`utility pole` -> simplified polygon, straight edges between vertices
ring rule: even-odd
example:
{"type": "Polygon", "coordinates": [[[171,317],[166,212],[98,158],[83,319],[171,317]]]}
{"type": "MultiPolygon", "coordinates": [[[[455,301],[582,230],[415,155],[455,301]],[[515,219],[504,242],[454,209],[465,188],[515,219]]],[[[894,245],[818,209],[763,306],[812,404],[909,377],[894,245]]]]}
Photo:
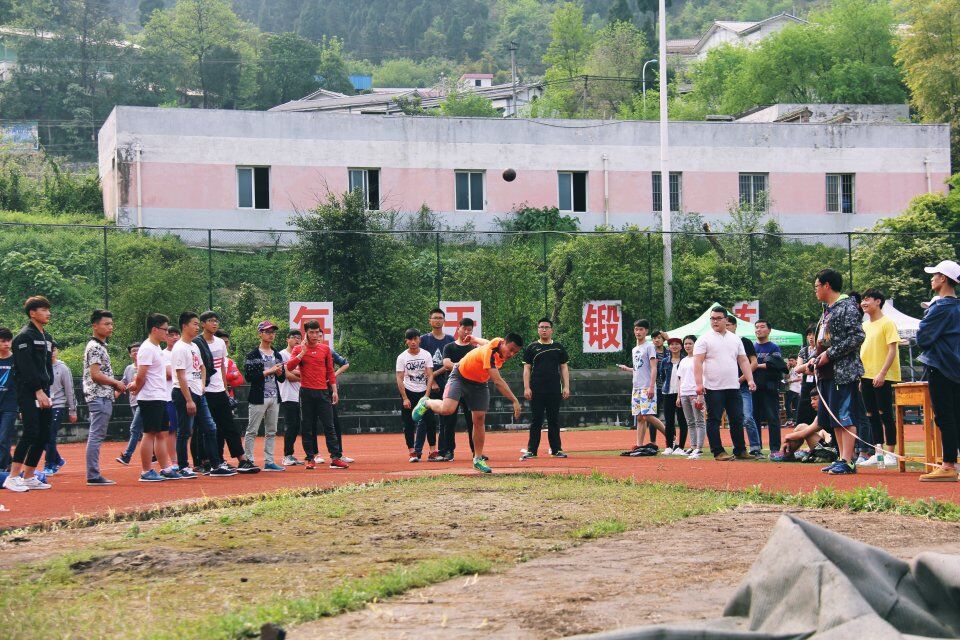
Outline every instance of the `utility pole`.
{"type": "Polygon", "coordinates": [[[517,94],[517,74],[515,54],[517,50],[517,44],[511,40],[509,47],[511,59],[512,94],[513,116],[515,119],[518,115],[517,94]]]}
{"type": "Polygon", "coordinates": [[[666,13],[665,0],[659,0],[659,57],[660,143],[661,212],[663,244],[663,271],[665,320],[671,320],[673,304],[672,275],[672,227],[669,184],[668,151],[668,115],[666,37],[666,13]]]}

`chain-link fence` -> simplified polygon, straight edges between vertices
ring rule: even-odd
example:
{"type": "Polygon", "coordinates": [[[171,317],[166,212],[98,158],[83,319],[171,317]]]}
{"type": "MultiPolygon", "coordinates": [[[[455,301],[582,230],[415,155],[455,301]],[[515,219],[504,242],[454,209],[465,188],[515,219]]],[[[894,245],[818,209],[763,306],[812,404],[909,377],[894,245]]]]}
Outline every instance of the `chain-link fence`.
{"type": "Polygon", "coordinates": [[[669,318],[664,305],[663,234],[653,231],[557,232],[430,231],[352,232],[177,229],[122,229],[113,226],[2,225],[0,321],[7,327],[23,323],[20,306],[27,295],[43,293],[54,303],[53,333],[62,344],[66,360],[78,355],[87,336],[89,310],[103,306],[116,313],[115,346],[142,338],[145,315],[155,310],[175,317],[184,309],[220,311],[236,352],[251,348],[257,339],[254,325],[264,317],[286,326],[290,301],[333,301],[336,346],[362,371],[389,371],[402,345],[403,330],[411,326],[426,332],[428,311],[441,300],[481,300],[484,335],[497,335],[511,329],[533,339],[537,320],[544,315],[556,322],[556,338],[567,344],[576,368],[605,367],[624,360],[624,354],[580,354],[582,304],[589,300],[622,300],[627,348],[632,321],[641,317],[666,330],[697,318],[712,301],[727,305],[740,300],[759,300],[761,314],[777,328],[800,332],[820,314],[812,289],[813,274],[827,266],[842,272],[846,288],[880,287],[907,315],[921,316],[920,302],[930,296],[924,266],[957,256],[960,237],[941,234],[880,234],[861,232],[834,234],[700,233],[673,232],[673,310],[669,318]]]}

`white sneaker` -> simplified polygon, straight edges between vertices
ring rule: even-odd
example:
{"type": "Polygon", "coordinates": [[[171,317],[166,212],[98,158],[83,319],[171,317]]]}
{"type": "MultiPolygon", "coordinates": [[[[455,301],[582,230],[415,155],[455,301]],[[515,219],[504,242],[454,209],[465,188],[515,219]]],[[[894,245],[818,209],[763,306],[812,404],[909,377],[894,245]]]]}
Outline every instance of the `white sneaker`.
{"type": "Polygon", "coordinates": [[[326,461],[325,460],[320,454],[316,454],[314,458],[314,462],[317,464],[322,464],[326,461]]]}
{"type": "Polygon", "coordinates": [[[671,455],[673,454],[674,450],[673,448],[667,447],[662,452],[662,454],[666,456],[671,455]]]}
{"type": "Polygon", "coordinates": [[[282,466],[296,466],[299,462],[292,456],[285,456],[282,460],[282,466]]]}
{"type": "Polygon", "coordinates": [[[22,478],[18,476],[9,475],[4,481],[2,485],[3,488],[16,492],[25,492],[29,490],[28,486],[24,485],[22,478]]]}
{"type": "Polygon", "coordinates": [[[351,464],[355,462],[355,460],[349,457],[342,455],[341,454],[340,460],[348,464],[351,464]]]}
{"type": "Polygon", "coordinates": [[[416,463],[420,462],[420,457],[414,455],[409,458],[409,462],[412,463],[416,463]]]}
{"type": "Polygon", "coordinates": [[[868,467],[877,466],[878,459],[875,453],[868,458],[857,463],[856,466],[861,467],[868,467]]]}
{"type": "Polygon", "coordinates": [[[696,460],[701,458],[701,454],[700,450],[694,448],[688,456],[688,459],[692,460],[696,460]]]}
{"type": "Polygon", "coordinates": [[[673,455],[678,456],[687,456],[693,451],[691,450],[686,450],[686,451],[679,447],[677,447],[674,451],[673,455]]]}
{"type": "Polygon", "coordinates": [[[895,466],[899,464],[899,459],[893,454],[888,452],[883,456],[885,465],[889,468],[895,466]]]}
{"type": "Polygon", "coordinates": [[[30,478],[24,479],[22,480],[22,484],[30,490],[38,490],[51,489],[52,485],[42,482],[35,476],[31,476],[30,478]]]}

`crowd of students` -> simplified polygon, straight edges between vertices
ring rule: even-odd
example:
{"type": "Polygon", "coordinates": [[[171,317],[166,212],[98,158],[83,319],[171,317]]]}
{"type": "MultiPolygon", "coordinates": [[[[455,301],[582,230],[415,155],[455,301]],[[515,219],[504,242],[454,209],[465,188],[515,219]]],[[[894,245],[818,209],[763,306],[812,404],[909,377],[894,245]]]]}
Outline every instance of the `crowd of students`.
{"type": "MultiPolygon", "coordinates": [[[[826,268],[814,278],[814,292],[824,309],[796,357],[786,358],[770,339],[771,323],[762,319],[755,323],[756,342],[736,336],[737,319],[720,306],[710,311],[710,329],[699,336],[671,337],[642,320],[635,321],[632,363],[618,367],[632,375],[631,411],[636,423],[636,445],[621,455],[632,457],[667,455],[699,459],[707,446],[716,461],[763,459],[762,427],[765,423],[771,460],[827,463],[822,470],[833,475],[855,474],[858,466],[891,466],[897,462],[892,385],[900,381],[897,326],[881,312],[885,297],[878,289],[842,294],[842,275],[826,268]],[[781,433],[781,386],[786,384],[787,434],[781,433]],[[721,438],[721,424],[725,414],[733,449],[728,453],[721,438]],[[664,436],[664,450],[656,445],[657,432],[664,436]]],[[[345,455],[338,415],[338,377],[350,364],[327,345],[315,320],[287,332],[285,350],[274,348],[278,326],[267,320],[258,325],[259,344],[244,356],[242,371],[229,356],[229,337],[215,312],[182,312],[175,326],[161,313],[147,316],[147,339],[127,347],[133,363],[117,378],[107,345],[115,324],[110,311],[95,310],[90,317],[92,335],[83,352],[82,391],[88,408],[90,425],[85,455],[86,481],[91,487],[117,484],[101,474],[101,452],[116,399],[125,392],[133,409],[129,441],[115,461],[126,467],[138,462],[141,483],[271,472],[302,464],[308,471],[324,463],[317,442],[322,434],[333,470],[347,469],[353,460],[345,455]],[[234,418],[234,387],[248,383],[249,421],[244,430],[234,418]],[[284,415],[283,458],[277,463],[275,446],[280,414],[284,415]],[[265,435],[260,465],[253,450],[261,427],[265,435]],[[294,455],[298,436],[304,453],[302,461],[294,455]]],[[[396,358],[396,377],[408,462],[432,462],[454,461],[458,413],[464,414],[474,469],[491,472],[484,450],[485,421],[490,404],[489,381],[512,403],[514,419],[519,419],[522,405],[498,370],[523,350],[523,394],[531,409],[528,442],[520,461],[538,458],[542,426],[547,422],[548,455],[565,459],[560,436],[560,406],[570,395],[569,355],[563,345],[553,340],[553,321],[543,317],[537,324],[538,340],[526,345],[517,333],[487,340],[473,336],[474,320],[462,318],[453,337],[443,331],[445,315],[439,307],[429,313],[430,333],[406,330],[405,349],[396,358]]],[[[46,329],[51,317],[50,301],[34,295],[23,306],[29,321],[17,336],[0,327],[0,469],[9,470],[2,487],[17,492],[51,488],[49,480],[66,462],[57,450],[57,432],[64,419],[78,420],[72,373],[58,358],[57,344],[46,329]],[[10,450],[18,413],[23,432],[11,457],[10,450]]],[[[960,307],[955,296],[960,264],[946,261],[927,269],[936,296],[928,306],[916,338],[926,370],[936,423],[943,436],[943,464],[920,476],[922,481],[957,481],[958,425],[960,418],[960,307]]]]}

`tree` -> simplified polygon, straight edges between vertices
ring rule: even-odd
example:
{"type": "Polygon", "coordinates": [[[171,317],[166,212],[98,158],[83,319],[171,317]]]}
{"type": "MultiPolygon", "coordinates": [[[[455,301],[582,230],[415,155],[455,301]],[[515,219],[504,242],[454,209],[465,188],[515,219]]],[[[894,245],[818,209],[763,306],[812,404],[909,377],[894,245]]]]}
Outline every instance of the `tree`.
{"type": "Polygon", "coordinates": [[[140,0],[138,7],[139,24],[144,27],[150,19],[154,11],[160,10],[161,11],[165,9],[165,0],[140,0]]]}
{"type": "Polygon", "coordinates": [[[453,92],[447,96],[440,106],[440,115],[454,117],[500,117],[501,113],[494,108],[490,100],[478,94],[471,92],[453,92]]]}
{"type": "Polygon", "coordinates": [[[267,109],[283,103],[301,98],[316,89],[317,85],[316,77],[321,58],[320,47],[292,32],[278,34],[266,34],[261,38],[257,66],[257,106],[261,109],[267,109]]]}
{"type": "MultiPolygon", "coordinates": [[[[226,0],[180,0],[170,9],[153,13],[144,28],[144,41],[149,50],[161,56],[173,56],[182,62],[179,75],[180,89],[188,90],[195,88],[200,92],[202,109],[233,99],[237,96],[215,96],[211,89],[211,84],[221,89],[230,86],[228,79],[234,72],[230,65],[240,68],[242,57],[249,57],[250,49],[245,40],[244,27],[226,0]],[[215,52],[229,57],[217,59],[215,52]]],[[[241,86],[239,79],[235,86],[241,86]]]]}
{"type": "Polygon", "coordinates": [[[584,23],[584,15],[582,5],[571,2],[566,2],[557,8],[551,21],[550,28],[551,40],[544,57],[544,62],[549,66],[548,75],[552,72],[555,76],[569,79],[581,74],[593,39],[592,34],[584,23]]]}
{"type": "Polygon", "coordinates": [[[353,94],[353,86],[349,79],[347,68],[342,56],[342,43],[337,37],[325,38],[321,41],[320,56],[320,61],[317,71],[323,89],[349,94],[353,94]]]}
{"type": "MultiPolygon", "coordinates": [[[[618,21],[605,27],[598,32],[585,64],[585,72],[590,75],[632,79],[641,77],[644,62],[647,57],[647,45],[645,37],[632,22],[618,21]]],[[[626,82],[614,80],[601,80],[594,83],[595,88],[590,92],[591,104],[601,117],[609,117],[617,111],[621,104],[627,102],[640,85],[634,81],[626,82]]]]}
{"type": "Polygon", "coordinates": [[[955,169],[960,167],[960,60],[957,53],[960,49],[960,0],[909,0],[905,18],[911,24],[900,40],[895,57],[905,72],[905,81],[911,92],[911,101],[926,122],[950,122],[952,126],[952,164],[955,169]]]}
{"type": "Polygon", "coordinates": [[[607,20],[610,25],[620,22],[632,23],[634,16],[628,0],[614,0],[609,9],[607,15],[607,20]]]}
{"type": "Polygon", "coordinates": [[[498,17],[496,31],[487,48],[488,53],[495,59],[508,60],[506,56],[511,42],[517,43],[516,60],[519,76],[524,77],[529,74],[542,74],[545,68],[543,58],[550,41],[550,33],[542,27],[551,22],[553,5],[542,3],[538,0],[500,0],[495,10],[498,17]]]}

